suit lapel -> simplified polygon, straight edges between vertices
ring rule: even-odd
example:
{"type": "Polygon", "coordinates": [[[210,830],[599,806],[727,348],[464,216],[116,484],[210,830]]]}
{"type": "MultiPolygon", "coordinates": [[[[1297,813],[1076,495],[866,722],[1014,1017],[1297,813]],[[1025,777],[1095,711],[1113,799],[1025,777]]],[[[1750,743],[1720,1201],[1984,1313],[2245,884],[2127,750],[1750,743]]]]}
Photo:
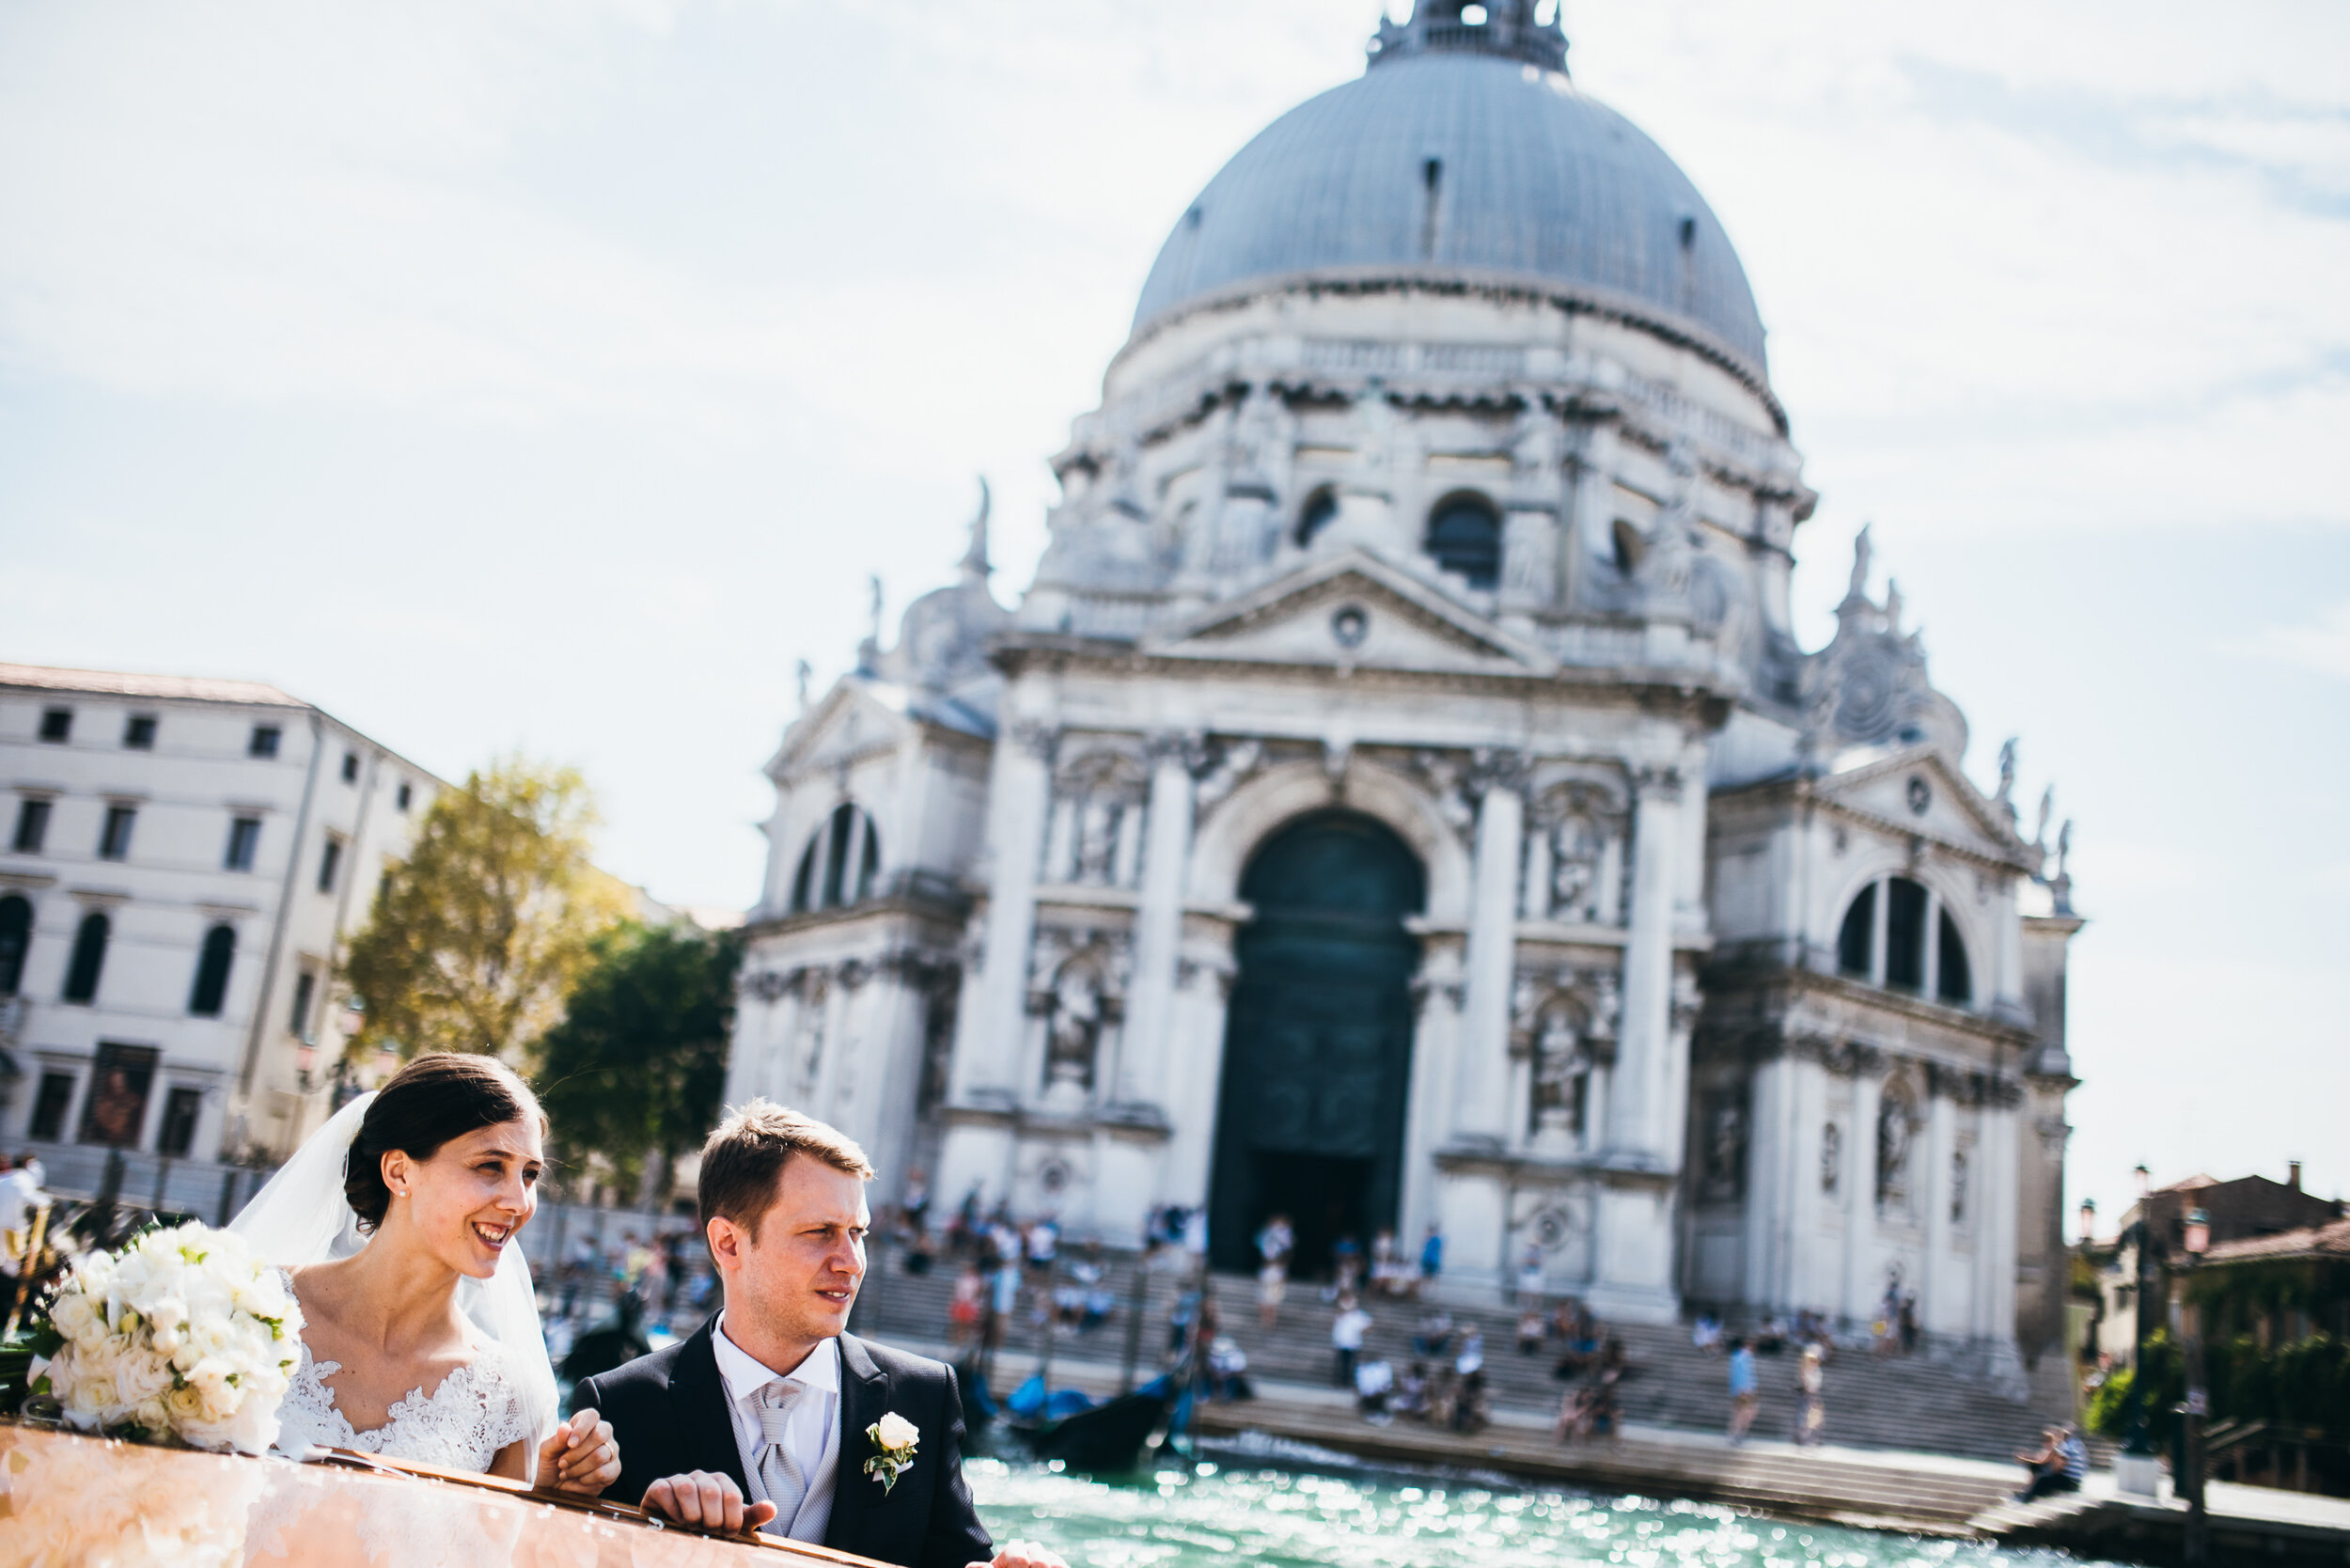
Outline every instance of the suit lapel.
{"type": "Polygon", "coordinates": [[[858,1553],[867,1534],[866,1514],[884,1496],[881,1487],[864,1473],[863,1465],[871,1455],[866,1430],[880,1419],[888,1408],[888,1381],[859,1339],[844,1334],[839,1339],[841,1372],[841,1431],[832,1513],[823,1543],[834,1549],[858,1553]]]}
{"type": "Polygon", "coordinates": [[[690,1463],[684,1468],[728,1474],[748,1497],[749,1485],[725,1388],[713,1348],[715,1316],[680,1349],[672,1373],[670,1393],[681,1443],[690,1463]]]}

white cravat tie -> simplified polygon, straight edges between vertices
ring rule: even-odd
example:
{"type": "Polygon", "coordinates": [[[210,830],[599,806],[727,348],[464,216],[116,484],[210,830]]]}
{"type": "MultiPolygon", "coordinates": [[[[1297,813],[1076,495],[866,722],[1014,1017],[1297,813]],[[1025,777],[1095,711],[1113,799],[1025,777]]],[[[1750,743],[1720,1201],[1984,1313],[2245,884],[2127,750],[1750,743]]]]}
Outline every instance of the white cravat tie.
{"type": "Polygon", "coordinates": [[[759,1417],[763,1441],[755,1465],[768,1500],[776,1506],[776,1517],[762,1529],[766,1534],[787,1536],[808,1485],[801,1462],[787,1443],[787,1430],[796,1403],[808,1391],[803,1384],[788,1379],[778,1379],[763,1387],[759,1397],[759,1417]]]}

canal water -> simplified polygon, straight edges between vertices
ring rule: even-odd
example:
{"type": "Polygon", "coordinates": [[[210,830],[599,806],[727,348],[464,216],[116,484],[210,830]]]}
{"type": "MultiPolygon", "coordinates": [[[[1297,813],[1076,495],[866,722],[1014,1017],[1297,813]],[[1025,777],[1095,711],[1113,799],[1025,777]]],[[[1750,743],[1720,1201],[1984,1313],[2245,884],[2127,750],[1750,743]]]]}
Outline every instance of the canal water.
{"type": "Polygon", "coordinates": [[[2020,1550],[1757,1517],[1712,1504],[1480,1483],[1475,1479],[1301,1473],[1249,1465],[1172,1467],[1115,1481],[1093,1480],[1031,1464],[975,1457],[966,1467],[985,1522],[999,1544],[1013,1538],[1042,1542],[1080,1568],[1227,1568],[1240,1562],[1314,1568],[1513,1568],[1519,1564],[1620,1564],[1635,1568],[2082,1568],[2082,1560],[2056,1551],[2020,1550]]]}

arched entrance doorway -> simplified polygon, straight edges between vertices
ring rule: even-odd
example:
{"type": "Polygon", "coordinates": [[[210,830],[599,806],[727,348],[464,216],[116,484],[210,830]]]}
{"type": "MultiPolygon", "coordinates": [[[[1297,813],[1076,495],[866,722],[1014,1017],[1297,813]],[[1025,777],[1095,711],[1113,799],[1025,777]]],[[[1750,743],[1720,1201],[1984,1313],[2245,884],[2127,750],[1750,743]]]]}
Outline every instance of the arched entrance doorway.
{"type": "Polygon", "coordinates": [[[1212,1259],[1222,1269],[1255,1267],[1254,1233],[1272,1213],[1287,1213],[1297,1231],[1296,1270],[1307,1275],[1326,1270],[1333,1242],[1349,1233],[1367,1246],[1375,1229],[1395,1223],[1402,1175],[1402,1143],[1413,1025],[1409,987],[1419,951],[1402,918],[1424,906],[1424,870],[1408,847],[1386,825],[1357,813],[1326,810],[1298,820],[1268,839],[1247,866],[1239,889],[1256,915],[1237,937],[1238,974],[1229,1012],[1210,1207],[1212,1259]]]}

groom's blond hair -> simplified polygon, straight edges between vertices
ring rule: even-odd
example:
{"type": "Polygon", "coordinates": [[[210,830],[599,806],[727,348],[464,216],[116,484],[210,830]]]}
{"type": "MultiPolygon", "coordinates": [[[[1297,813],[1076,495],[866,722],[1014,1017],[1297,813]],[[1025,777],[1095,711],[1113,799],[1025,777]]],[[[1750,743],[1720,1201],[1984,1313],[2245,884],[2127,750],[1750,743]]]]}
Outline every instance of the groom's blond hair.
{"type": "Polygon", "coordinates": [[[760,1220],[776,1200],[778,1178],[794,1156],[806,1155],[845,1174],[869,1182],[876,1174],[859,1145],[834,1127],[761,1097],[738,1107],[713,1132],[703,1147],[697,1185],[698,1215],[706,1235],[711,1220],[723,1215],[757,1241],[760,1220]]]}

